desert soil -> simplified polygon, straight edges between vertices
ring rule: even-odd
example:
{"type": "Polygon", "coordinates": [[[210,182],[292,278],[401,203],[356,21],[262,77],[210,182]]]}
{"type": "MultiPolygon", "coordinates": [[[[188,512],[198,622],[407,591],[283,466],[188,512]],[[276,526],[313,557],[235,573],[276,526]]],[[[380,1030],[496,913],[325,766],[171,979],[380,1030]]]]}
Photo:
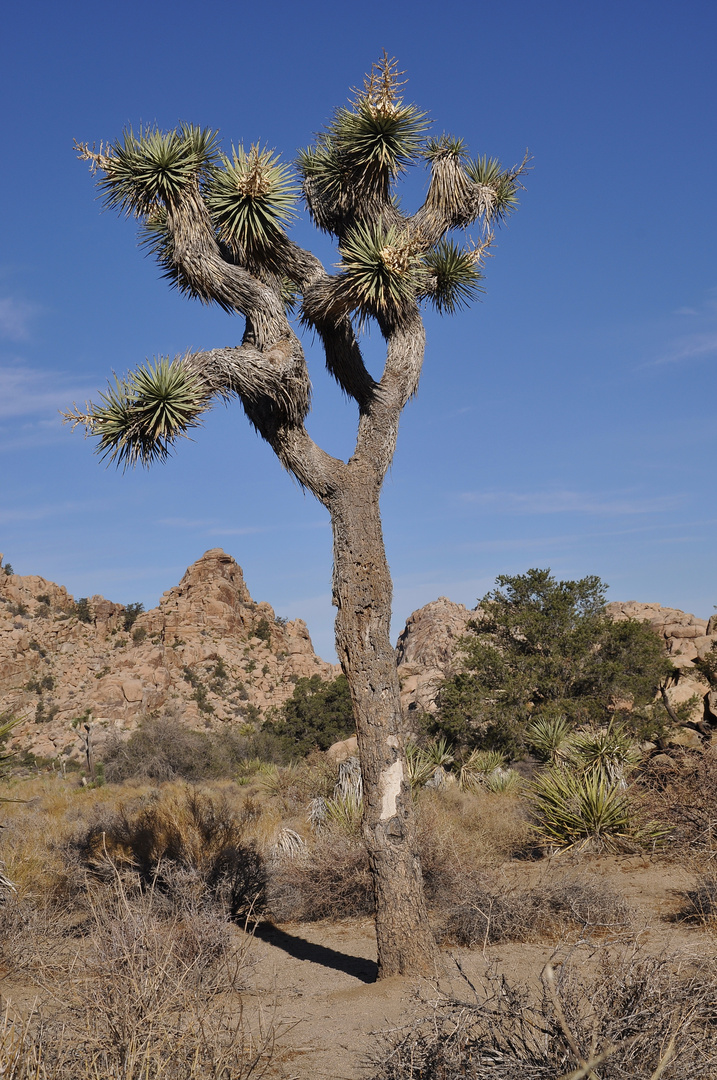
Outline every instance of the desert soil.
{"type": "Polygon", "coordinates": [[[716,955],[717,939],[712,931],[670,921],[679,908],[681,892],[693,884],[694,876],[687,867],[641,857],[595,857],[570,864],[561,859],[530,864],[511,862],[502,867],[507,885],[537,883],[543,875],[571,870],[596,876],[625,898],[635,913],[630,933],[574,948],[557,942],[496,944],[485,949],[443,949],[448,969],[438,980],[393,979],[376,982],[376,949],[372,923],[369,919],[259,927],[248,952],[252,969],[244,999],[245,1015],[250,1024],[274,1022],[279,1028],[278,1053],[273,1075],[284,1080],[351,1080],[370,1075],[369,1057],[378,1047],[381,1033],[410,1023],[413,1018],[430,1010],[430,1002],[439,992],[470,1000],[471,988],[493,964],[513,982],[537,981],[545,964],[558,949],[558,957],[571,953],[574,961],[590,964],[605,945],[633,950],[636,943],[650,953],[716,955]]]}

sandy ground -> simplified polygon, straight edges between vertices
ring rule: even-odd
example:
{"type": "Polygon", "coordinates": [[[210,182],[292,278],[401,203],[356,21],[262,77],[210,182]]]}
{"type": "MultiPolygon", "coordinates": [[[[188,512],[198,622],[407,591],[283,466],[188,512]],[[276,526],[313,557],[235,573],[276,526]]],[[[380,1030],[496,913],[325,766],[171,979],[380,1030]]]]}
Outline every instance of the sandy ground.
{"type": "MultiPolygon", "coordinates": [[[[509,943],[481,949],[444,949],[447,970],[437,981],[393,979],[376,982],[376,946],[371,920],[353,920],[342,923],[322,923],[259,927],[248,952],[254,970],[245,997],[246,1016],[250,1023],[274,1021],[281,1031],[274,1075],[290,1080],[353,1080],[370,1074],[368,1059],[378,1045],[380,1033],[410,1023],[411,1019],[429,1010],[429,1002],[441,992],[464,999],[471,996],[470,982],[478,982],[492,964],[514,982],[538,981],[542,968],[560,946],[559,941],[537,944],[509,943]]],[[[694,874],[677,863],[654,862],[648,858],[595,857],[573,864],[544,860],[534,864],[510,862],[501,869],[507,884],[527,885],[548,874],[572,870],[596,876],[625,897],[636,915],[630,934],[611,939],[614,946],[634,949],[636,943],[650,953],[717,954],[715,933],[669,921],[680,905],[680,891],[693,885],[694,874]]],[[[579,962],[590,963],[596,952],[594,946],[583,946],[574,957],[579,962]]]]}
{"type": "MultiPolygon", "coordinates": [[[[607,946],[632,950],[637,946],[652,954],[717,955],[717,931],[673,921],[685,891],[696,881],[693,868],[676,862],[642,857],[581,857],[572,862],[564,857],[533,862],[509,861],[492,875],[505,881],[506,888],[538,884],[548,876],[570,874],[600,880],[625,898],[634,913],[630,931],[577,947],[557,941],[499,944],[482,949],[444,949],[445,970],[434,980],[389,979],[377,982],[376,945],[371,919],[258,926],[248,942],[240,929],[235,934],[248,949],[246,979],[241,999],[245,1021],[251,1029],[273,1026],[277,1033],[277,1052],[269,1075],[277,1080],[356,1080],[371,1074],[370,1057],[377,1052],[381,1034],[405,1025],[430,1011],[430,1003],[443,993],[466,1001],[491,964],[516,984],[537,983],[547,960],[571,952],[574,962],[591,964],[598,950],[607,946]]],[[[24,1012],[38,995],[39,986],[0,977],[0,998],[24,1012]]]]}

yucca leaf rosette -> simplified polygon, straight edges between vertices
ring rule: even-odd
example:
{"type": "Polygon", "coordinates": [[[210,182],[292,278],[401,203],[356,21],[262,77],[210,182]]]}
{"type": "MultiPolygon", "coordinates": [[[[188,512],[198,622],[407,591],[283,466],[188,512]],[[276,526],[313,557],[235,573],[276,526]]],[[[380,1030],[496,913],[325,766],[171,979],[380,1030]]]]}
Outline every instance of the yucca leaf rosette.
{"type": "Polygon", "coordinates": [[[170,205],[177,200],[189,184],[199,182],[217,158],[216,132],[189,125],[183,125],[179,128],[164,133],[157,128],[141,129],[137,136],[131,128],[126,129],[118,141],[96,154],[86,146],[79,146],[80,155],[91,161],[94,167],[105,173],[98,182],[98,188],[108,208],[115,209],[130,216],[145,217],[158,207],[170,205]]]}
{"type": "Polygon", "coordinates": [[[452,313],[477,299],[483,290],[482,284],[483,275],[476,267],[481,255],[481,249],[461,247],[451,240],[443,240],[425,255],[424,264],[427,271],[427,282],[424,295],[441,314],[452,313]]]}
{"type": "Polygon", "coordinates": [[[397,315],[407,303],[414,301],[422,280],[423,272],[419,243],[408,231],[394,226],[384,227],[383,222],[359,224],[348,231],[340,246],[342,259],[339,265],[340,273],[335,280],[334,293],[344,309],[364,316],[397,315]]]}
{"type": "Polygon", "coordinates": [[[220,239],[236,250],[252,253],[259,253],[272,247],[284,233],[296,216],[294,208],[299,189],[294,181],[290,166],[283,164],[273,151],[254,145],[247,151],[240,145],[232,150],[232,158],[222,155],[219,164],[213,168],[206,190],[206,200],[220,239]]]}
{"type": "Polygon", "coordinates": [[[140,464],[147,467],[154,462],[166,460],[174,442],[192,428],[198,426],[200,416],[209,406],[209,395],[203,380],[181,359],[160,358],[153,363],[148,362],[122,380],[116,376],[105,392],[101,393],[99,404],[88,403],[84,412],[78,410],[65,414],[65,419],[74,426],[83,425],[88,435],[98,437],[96,451],[102,459],[125,469],[140,464]]]}
{"type": "Polygon", "coordinates": [[[468,176],[483,192],[484,207],[483,212],[487,222],[497,219],[503,222],[518,205],[518,191],[521,186],[518,178],[527,165],[525,160],[521,166],[508,170],[503,169],[498,159],[484,156],[466,161],[464,168],[468,176]]]}
{"type": "Polygon", "coordinates": [[[351,225],[361,207],[364,215],[376,213],[390,200],[391,185],[402,170],[419,159],[428,122],[427,114],[413,104],[406,104],[400,96],[400,83],[395,63],[384,54],[383,60],[374,66],[361,91],[357,91],[352,102],[337,109],[327,128],[319,135],[315,144],[299,154],[296,165],[303,179],[303,190],[309,210],[316,224],[327,232],[338,232],[351,225]]]}

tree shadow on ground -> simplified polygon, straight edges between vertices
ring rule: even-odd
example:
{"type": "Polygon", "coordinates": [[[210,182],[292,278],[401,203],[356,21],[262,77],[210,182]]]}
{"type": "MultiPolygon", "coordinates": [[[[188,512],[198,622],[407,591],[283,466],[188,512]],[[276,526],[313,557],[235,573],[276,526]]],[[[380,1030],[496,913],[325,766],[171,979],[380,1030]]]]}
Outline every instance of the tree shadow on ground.
{"type": "Polygon", "coordinates": [[[378,966],[374,961],[361,957],[349,955],[286,932],[269,923],[260,923],[254,930],[254,937],[283,950],[291,956],[343,972],[365,983],[372,983],[377,980],[378,966]]]}

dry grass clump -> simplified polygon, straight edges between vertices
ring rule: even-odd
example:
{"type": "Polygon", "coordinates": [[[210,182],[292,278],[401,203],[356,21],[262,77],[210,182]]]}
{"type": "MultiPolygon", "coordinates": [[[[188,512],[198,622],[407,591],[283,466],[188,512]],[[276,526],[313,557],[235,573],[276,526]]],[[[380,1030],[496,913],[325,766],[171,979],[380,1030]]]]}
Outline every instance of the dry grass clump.
{"type": "Polygon", "coordinates": [[[279,921],[314,921],[322,919],[338,919],[368,915],[374,912],[374,893],[366,849],[360,840],[334,828],[324,829],[306,851],[292,857],[277,857],[269,867],[267,906],[272,916],[279,921]]]}
{"type": "Polygon", "coordinates": [[[477,986],[466,986],[468,1001],[440,998],[429,1015],[401,1033],[389,1035],[374,1058],[373,1080],[444,1080],[450,1076],[470,1080],[597,1080],[709,1080],[717,1071],[717,1022],[714,1005],[717,988],[717,963],[711,958],[687,962],[678,959],[616,955],[607,951],[596,968],[580,970],[574,961],[545,966],[539,991],[513,985],[494,972],[477,986]]]}
{"type": "Polygon", "coordinates": [[[686,752],[669,763],[663,754],[649,760],[640,772],[639,784],[645,811],[662,821],[669,831],[670,842],[673,848],[683,854],[686,847],[699,854],[711,854],[717,852],[717,750],[708,747],[699,753],[686,752]]]}
{"type": "Polygon", "coordinates": [[[712,926],[717,925],[717,875],[713,873],[707,873],[698,876],[694,888],[684,891],[684,905],[675,917],[676,921],[691,923],[706,926],[712,926]]]}
{"type": "Polygon", "coordinates": [[[440,943],[471,947],[510,941],[524,942],[560,938],[593,936],[625,930],[631,923],[631,913],[626,903],[611,890],[599,882],[566,877],[538,884],[531,888],[507,889],[472,877],[462,881],[453,902],[445,905],[438,933],[440,943]]]}
{"type": "Polygon", "coordinates": [[[232,809],[225,796],[186,788],[167,787],[113,807],[103,807],[78,829],[69,847],[79,854],[84,866],[98,879],[111,879],[116,863],[137,872],[141,886],[176,895],[182,907],[193,894],[195,902],[203,898],[218,902],[229,917],[242,919],[263,908],[266,882],[263,858],[253,842],[246,840],[247,826],[260,811],[249,799],[238,811],[232,809]]]}
{"type": "Polygon", "coordinates": [[[41,981],[47,996],[26,1018],[7,1016],[0,1032],[0,1075],[11,1080],[103,1080],[110,1077],[138,1080],[163,1077],[169,1080],[234,1080],[263,1075],[272,1057],[274,1033],[271,1029],[252,1037],[243,1024],[238,993],[245,979],[245,954],[234,947],[227,923],[204,914],[169,914],[153,893],[132,896],[125,890],[118,872],[113,886],[92,892],[90,900],[91,917],[86,937],[77,945],[74,963],[41,981]]]}

